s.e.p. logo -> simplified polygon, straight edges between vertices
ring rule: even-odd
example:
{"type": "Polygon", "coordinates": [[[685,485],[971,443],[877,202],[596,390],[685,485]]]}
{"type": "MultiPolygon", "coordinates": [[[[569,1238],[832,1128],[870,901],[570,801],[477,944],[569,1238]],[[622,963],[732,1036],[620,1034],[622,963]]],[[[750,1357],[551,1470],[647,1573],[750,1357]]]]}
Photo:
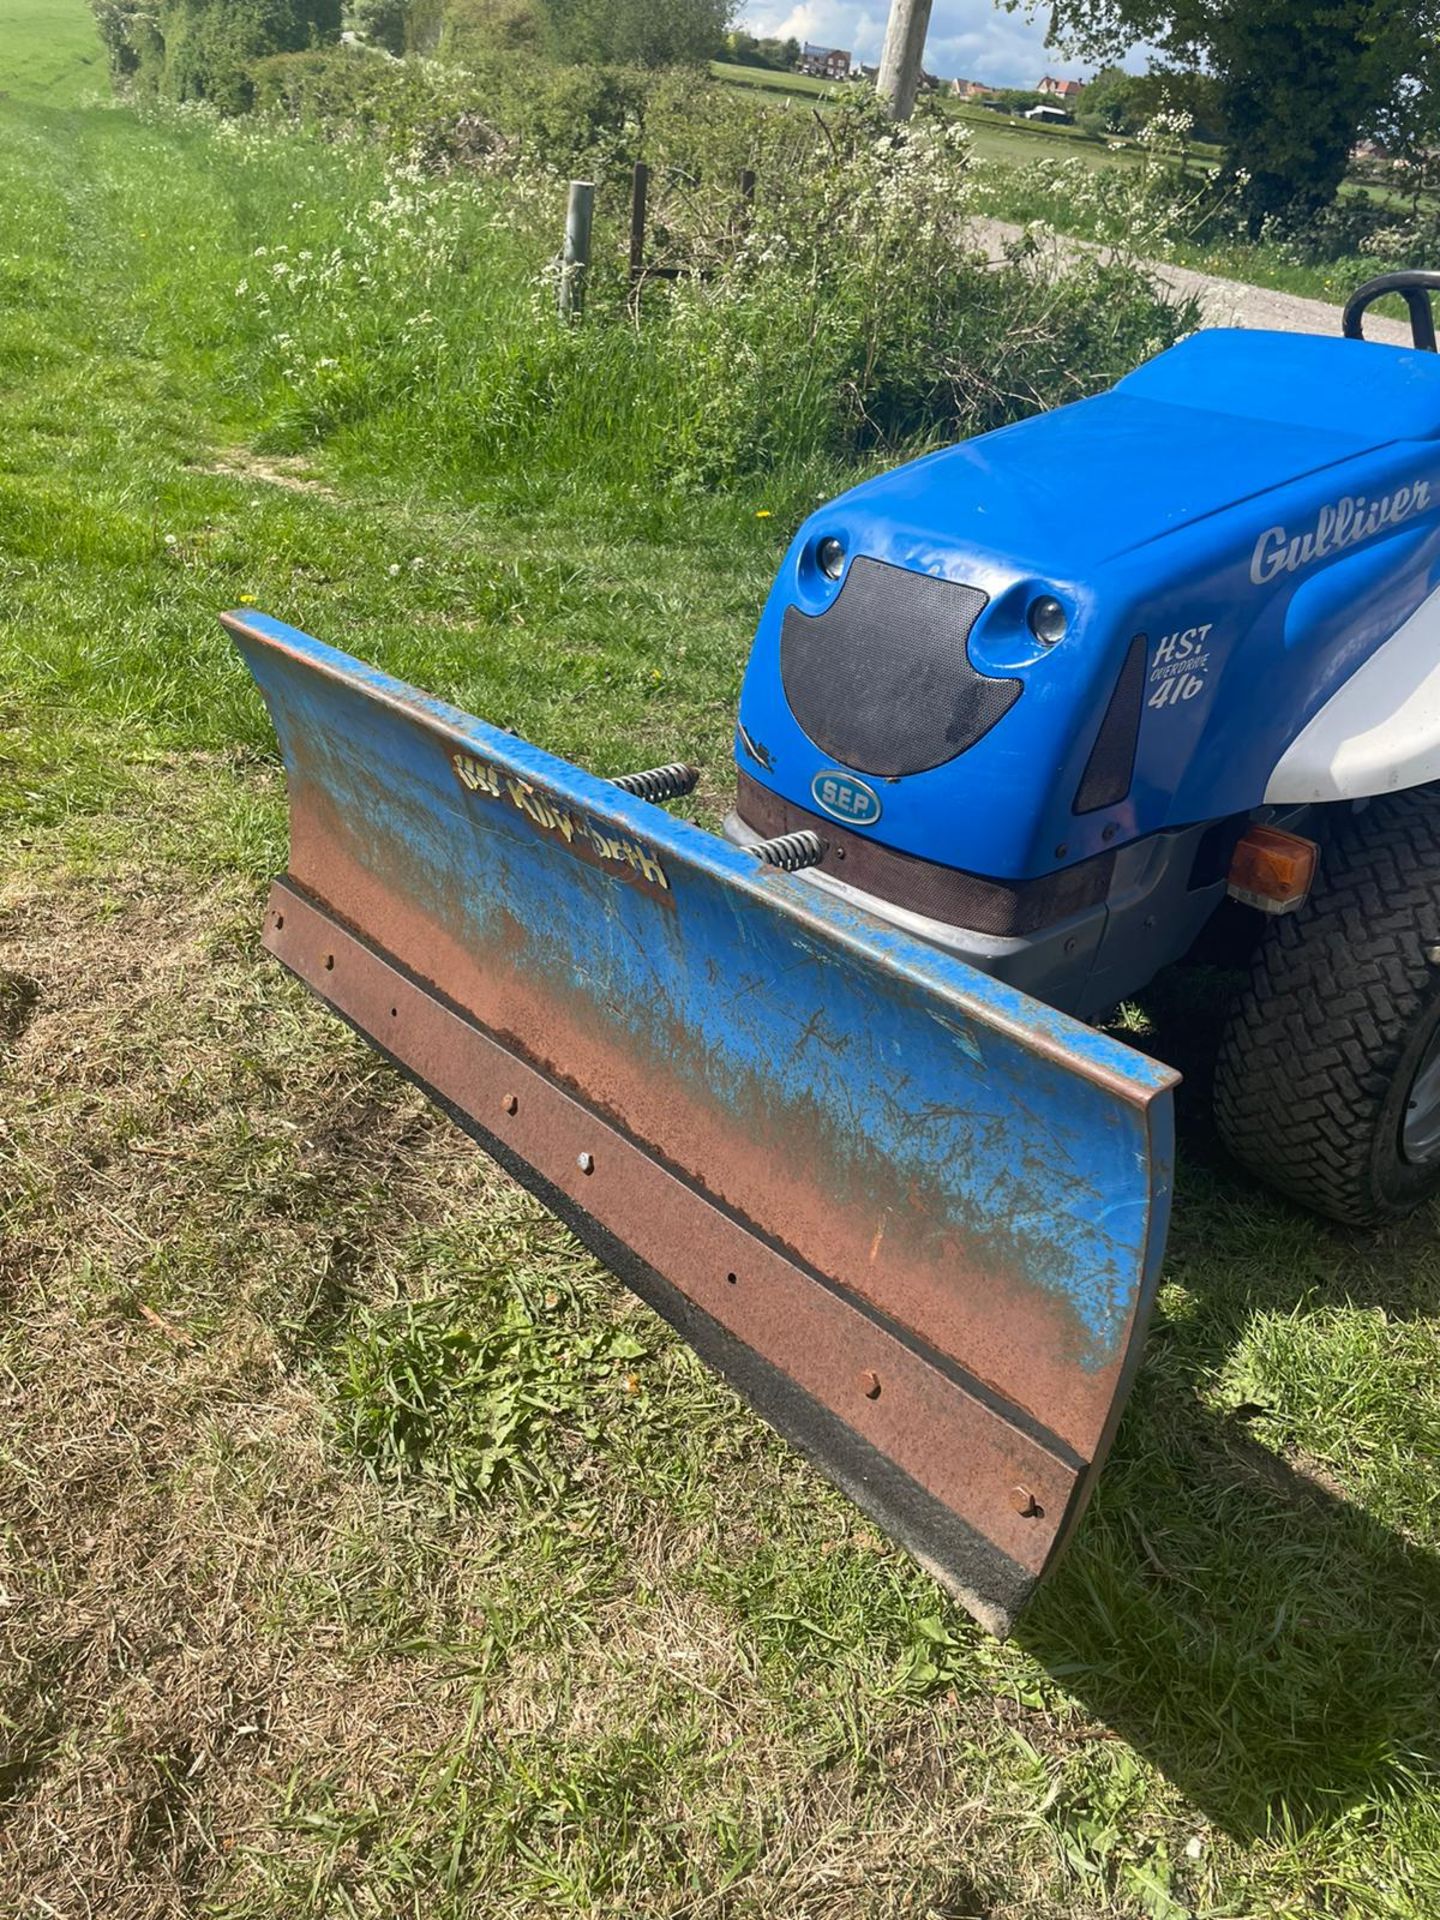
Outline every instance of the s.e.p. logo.
{"type": "Polygon", "coordinates": [[[871,788],[853,776],[838,770],[827,770],[815,775],[811,784],[812,795],[818,805],[829,815],[848,824],[864,826],[879,820],[882,810],[880,799],[871,788]]]}

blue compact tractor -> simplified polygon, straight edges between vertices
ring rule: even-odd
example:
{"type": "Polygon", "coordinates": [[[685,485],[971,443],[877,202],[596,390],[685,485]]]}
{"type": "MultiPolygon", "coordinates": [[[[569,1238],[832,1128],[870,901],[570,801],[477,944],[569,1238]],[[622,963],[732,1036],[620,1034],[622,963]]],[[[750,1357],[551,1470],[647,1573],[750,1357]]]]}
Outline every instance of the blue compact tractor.
{"type": "Polygon", "coordinates": [[[1346,330],[1381,291],[1411,302],[1415,349],[1274,333],[1200,332],[1094,398],[933,455],[855,488],[799,529],[765,608],[740,697],[737,800],[723,839],[663,810],[697,776],[679,765],[603,780],[265,615],[225,616],[273,714],[290,784],[291,857],[265,912],[268,948],[534,1192],[985,1623],[1003,1632],[1071,1535],[1116,1428],[1160,1275],[1171,1199],[1173,1071],[1102,1029],[1103,1016],[1173,962],[1237,937],[1250,969],[1220,1045],[1215,1096],[1220,1130],[1239,1159],[1309,1205],[1351,1223],[1399,1215],[1440,1183],[1440,368],[1424,296],[1440,275],[1399,275],[1360,290],[1346,330]]]}
{"type": "MultiPolygon", "coordinates": [[[[1253,1171],[1321,1212],[1355,1223],[1401,1214],[1440,1183],[1440,765],[1440,359],[1431,351],[1355,346],[1353,339],[1220,330],[1197,333],[1095,397],[935,454],[861,485],[815,513],[794,538],[766,607],[742,689],[737,730],[738,798],[726,831],[743,846],[773,841],[813,882],[1042,1000],[1093,1022],[1224,925],[1250,936],[1249,977],[1229,1016],[1216,1069],[1215,1110],[1225,1143],[1253,1171]]],[[[1371,284],[1350,303],[1347,332],[1379,292],[1410,294],[1419,347],[1434,347],[1427,308],[1415,297],[1440,277],[1412,273],[1371,284]]]]}

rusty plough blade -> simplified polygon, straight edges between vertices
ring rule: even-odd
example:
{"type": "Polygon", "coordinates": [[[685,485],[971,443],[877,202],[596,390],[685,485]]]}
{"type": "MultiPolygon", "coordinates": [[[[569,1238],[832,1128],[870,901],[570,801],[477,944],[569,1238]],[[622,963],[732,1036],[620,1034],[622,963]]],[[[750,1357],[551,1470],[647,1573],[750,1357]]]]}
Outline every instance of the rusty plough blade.
{"type": "Polygon", "coordinates": [[[1142,1340],[1167,1225],[1172,1133],[1170,1071],[652,805],[263,616],[225,618],[270,707],[289,775],[292,858],[268,901],[264,943],[331,1007],[399,1065],[983,1621],[1004,1633],[1074,1525],[1107,1448],[1142,1340]]]}

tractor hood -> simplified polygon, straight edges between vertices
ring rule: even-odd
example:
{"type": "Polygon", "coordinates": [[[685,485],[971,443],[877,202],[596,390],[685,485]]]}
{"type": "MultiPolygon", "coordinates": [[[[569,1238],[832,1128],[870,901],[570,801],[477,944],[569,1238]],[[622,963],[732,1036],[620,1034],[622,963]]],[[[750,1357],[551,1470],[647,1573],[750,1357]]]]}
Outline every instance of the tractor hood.
{"type": "Polygon", "coordinates": [[[1340,682],[1394,632],[1440,577],[1440,355],[1316,336],[1217,330],[1194,335],[1096,396],[926,457],[862,484],[811,516],[792,543],[764,611],[742,690],[737,737],[743,821],[765,831],[818,815],[906,856],[978,875],[1029,881],[1166,826],[1189,824],[1258,806],[1280,753],[1340,682]],[[1036,626],[1035,608],[1047,605],[1057,633],[1036,626]]]}
{"type": "Polygon", "coordinates": [[[855,522],[853,550],[973,584],[971,573],[953,571],[958,552],[981,556],[987,566],[1083,581],[1101,564],[1168,534],[1393,442],[1440,436],[1440,366],[1432,355],[1313,336],[1217,330],[1198,333],[1124,378],[1111,391],[927,456],[854,489],[829,510],[855,522]]]}

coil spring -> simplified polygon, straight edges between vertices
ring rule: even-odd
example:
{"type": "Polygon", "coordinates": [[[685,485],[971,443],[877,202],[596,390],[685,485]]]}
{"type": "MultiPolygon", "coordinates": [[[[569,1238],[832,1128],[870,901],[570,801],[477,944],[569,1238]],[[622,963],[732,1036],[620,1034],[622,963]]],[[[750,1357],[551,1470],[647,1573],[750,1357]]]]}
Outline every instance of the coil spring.
{"type": "Polygon", "coordinates": [[[800,830],[779,837],[758,842],[751,847],[751,852],[765,863],[787,872],[794,872],[818,864],[824,854],[824,844],[819,835],[811,830],[800,830]]]}
{"type": "Polygon", "coordinates": [[[654,803],[683,796],[691,792],[699,780],[699,770],[681,762],[666,765],[621,776],[611,782],[621,790],[654,803]]]}

